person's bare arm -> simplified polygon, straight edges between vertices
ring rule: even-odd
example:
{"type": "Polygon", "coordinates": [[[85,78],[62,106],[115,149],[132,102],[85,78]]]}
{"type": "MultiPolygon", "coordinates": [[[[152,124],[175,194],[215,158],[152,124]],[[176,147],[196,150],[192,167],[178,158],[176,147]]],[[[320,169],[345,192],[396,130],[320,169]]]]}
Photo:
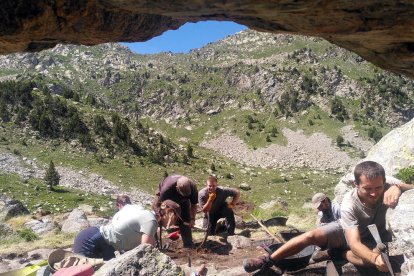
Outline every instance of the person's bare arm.
{"type": "Polygon", "coordinates": [[[385,205],[390,207],[391,208],[395,208],[397,205],[400,197],[402,193],[406,191],[414,188],[414,185],[410,184],[402,183],[398,184],[393,184],[388,190],[384,192],[384,199],[383,201],[385,205]]]}
{"type": "Polygon", "coordinates": [[[233,207],[236,205],[240,198],[240,191],[236,190],[236,194],[233,198],[232,202],[231,203],[233,207]]]}
{"type": "Polygon", "coordinates": [[[154,245],[155,243],[155,241],[154,237],[148,235],[144,233],[142,233],[141,239],[141,243],[149,244],[154,245]]]}
{"type": "Polygon", "coordinates": [[[216,198],[216,194],[214,193],[210,193],[208,197],[208,199],[206,203],[202,206],[202,210],[205,214],[206,213],[210,212],[211,208],[215,198],[216,198]]]}
{"type": "Polygon", "coordinates": [[[195,224],[195,219],[197,211],[197,204],[191,204],[190,217],[191,215],[190,223],[190,227],[193,227],[195,224]]]}
{"type": "Polygon", "coordinates": [[[364,262],[366,263],[370,263],[376,266],[378,270],[385,272],[388,271],[387,266],[380,254],[371,250],[361,242],[358,228],[353,228],[351,229],[345,229],[345,234],[350,248],[353,254],[364,262]]]}
{"type": "Polygon", "coordinates": [[[212,205],[213,201],[206,200],[208,201],[203,205],[202,210],[205,214],[206,213],[210,212],[212,205]]]}

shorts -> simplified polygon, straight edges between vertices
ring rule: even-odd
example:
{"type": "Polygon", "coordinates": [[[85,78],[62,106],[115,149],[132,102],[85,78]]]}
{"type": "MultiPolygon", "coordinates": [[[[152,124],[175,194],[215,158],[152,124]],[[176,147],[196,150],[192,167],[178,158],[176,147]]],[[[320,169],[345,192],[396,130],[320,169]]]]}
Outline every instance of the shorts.
{"type": "Polygon", "coordinates": [[[326,247],[321,249],[344,249],[344,250],[349,248],[345,236],[343,229],[339,223],[339,222],[335,221],[324,225],[319,227],[319,229],[323,231],[327,236],[327,243],[326,247]]]}
{"type": "Polygon", "coordinates": [[[95,227],[90,227],[83,230],[77,235],[75,239],[73,248],[73,252],[87,257],[94,258],[103,258],[105,261],[110,259],[115,258],[115,249],[105,241],[99,230],[99,228],[95,227]]]}

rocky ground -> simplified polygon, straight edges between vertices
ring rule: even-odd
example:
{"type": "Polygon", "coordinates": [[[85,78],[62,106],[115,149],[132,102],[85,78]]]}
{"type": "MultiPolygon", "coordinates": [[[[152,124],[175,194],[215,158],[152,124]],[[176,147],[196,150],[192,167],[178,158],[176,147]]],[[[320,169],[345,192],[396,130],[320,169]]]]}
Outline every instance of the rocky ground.
{"type": "MultiPolygon", "coordinates": [[[[127,191],[121,189],[109,181],[96,174],[91,174],[81,171],[77,172],[69,168],[63,167],[56,167],[56,168],[60,175],[60,185],[85,191],[89,191],[94,193],[106,195],[128,194],[134,202],[139,202],[144,205],[150,204],[152,200],[152,196],[145,192],[136,188],[127,191]]],[[[0,153],[0,170],[1,170],[7,173],[16,173],[24,179],[31,177],[38,178],[43,178],[46,170],[38,166],[35,159],[19,158],[21,157],[8,153],[0,153]]]]}
{"type": "Polygon", "coordinates": [[[370,149],[374,146],[374,143],[365,139],[361,138],[358,132],[354,130],[352,125],[347,125],[341,129],[341,132],[345,140],[345,141],[349,141],[353,146],[359,149],[366,154],[367,154],[370,149]]]}
{"type": "MultiPolygon", "coordinates": [[[[254,150],[250,148],[239,138],[229,133],[225,133],[218,137],[204,141],[200,144],[205,147],[213,150],[239,163],[243,163],[249,166],[255,166],[267,168],[279,168],[308,167],[314,169],[323,170],[330,169],[343,170],[353,165],[359,160],[351,158],[343,151],[334,145],[333,140],[321,133],[317,133],[307,136],[301,131],[295,131],[285,128],[282,131],[288,142],[286,146],[273,144],[267,147],[254,150]]],[[[365,152],[373,145],[357,136],[350,125],[342,129],[345,140],[349,142],[355,147],[365,152]]]]}

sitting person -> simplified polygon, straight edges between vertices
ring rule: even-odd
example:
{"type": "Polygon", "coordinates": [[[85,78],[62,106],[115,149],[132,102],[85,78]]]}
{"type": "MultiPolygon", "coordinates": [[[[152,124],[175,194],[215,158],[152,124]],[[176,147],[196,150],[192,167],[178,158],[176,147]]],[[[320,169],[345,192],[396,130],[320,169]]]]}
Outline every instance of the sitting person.
{"type": "Polygon", "coordinates": [[[318,211],[317,218],[317,223],[316,221],[317,226],[321,226],[322,225],[330,222],[337,221],[340,217],[340,205],[336,203],[332,203],[329,197],[328,197],[323,193],[317,193],[313,196],[312,201],[313,208],[314,208],[318,211]]]}
{"type": "Polygon", "coordinates": [[[240,196],[240,192],[238,190],[231,188],[223,188],[217,186],[217,178],[213,176],[209,176],[206,182],[206,186],[199,193],[199,205],[202,209],[205,214],[203,222],[203,228],[209,229],[210,233],[214,235],[216,232],[217,221],[221,218],[225,218],[227,223],[227,231],[228,235],[234,235],[235,227],[235,219],[233,209],[235,205],[239,200],[240,196]],[[226,200],[228,197],[232,197],[232,201],[227,204],[226,200]]]}
{"type": "MultiPolygon", "coordinates": [[[[155,244],[155,238],[157,227],[157,221],[166,226],[170,216],[171,211],[177,212],[176,209],[166,210],[163,215],[156,217],[153,212],[146,210],[140,205],[132,204],[128,196],[118,196],[116,202],[116,206],[118,210],[109,224],[99,227],[90,227],[83,230],[76,236],[73,248],[73,252],[87,257],[96,258],[103,258],[105,261],[115,257],[115,251],[124,252],[132,249],[142,243],[155,244]]],[[[171,205],[170,202],[166,202],[165,205],[171,205]]]]}
{"type": "Polygon", "coordinates": [[[323,249],[337,249],[345,259],[358,267],[370,266],[375,267],[380,271],[387,272],[388,268],[380,253],[375,249],[376,243],[372,237],[368,229],[368,225],[375,224],[383,242],[390,241],[391,235],[386,229],[386,224],[385,217],[388,207],[394,208],[398,204],[398,200],[401,194],[406,190],[413,189],[413,185],[403,183],[391,185],[386,182],[385,172],[383,167],[378,163],[371,161],[364,161],[356,166],[354,170],[355,181],[354,188],[345,195],[341,205],[341,217],[339,221],[329,223],[298,236],[290,240],[270,255],[262,256],[258,258],[244,259],[243,266],[246,272],[252,272],[264,267],[277,266],[279,261],[283,259],[298,253],[309,245],[316,245],[323,249]]]}

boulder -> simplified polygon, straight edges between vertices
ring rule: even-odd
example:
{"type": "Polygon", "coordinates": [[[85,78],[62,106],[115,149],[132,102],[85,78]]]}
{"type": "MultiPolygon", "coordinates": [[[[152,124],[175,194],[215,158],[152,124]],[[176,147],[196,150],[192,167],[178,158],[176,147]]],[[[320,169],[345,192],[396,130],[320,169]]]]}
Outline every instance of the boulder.
{"type": "Polygon", "coordinates": [[[414,190],[409,190],[402,194],[399,200],[399,203],[394,210],[390,208],[386,217],[388,226],[392,232],[395,237],[394,247],[395,247],[396,254],[404,254],[408,258],[414,260],[414,196],[414,190]]]}
{"type": "Polygon", "coordinates": [[[240,189],[243,190],[247,191],[251,190],[251,186],[249,184],[245,183],[241,183],[239,186],[240,189]]]}
{"type": "Polygon", "coordinates": [[[375,145],[371,149],[364,160],[372,160],[381,164],[385,168],[387,175],[393,175],[402,169],[410,166],[414,166],[414,119],[413,119],[402,126],[391,131],[386,135],[375,145]]]}
{"type": "Polygon", "coordinates": [[[0,221],[0,239],[4,239],[5,238],[13,233],[13,229],[7,224],[5,223],[1,223],[0,221]]]}
{"type": "Polygon", "coordinates": [[[232,251],[237,249],[251,247],[252,245],[250,238],[238,235],[232,235],[234,236],[229,236],[227,237],[227,241],[232,247],[232,251]]]}
{"type": "Polygon", "coordinates": [[[110,221],[110,220],[106,218],[96,217],[89,217],[87,219],[90,227],[91,226],[95,226],[97,227],[105,225],[109,223],[110,221]]]}
{"type": "Polygon", "coordinates": [[[16,216],[29,214],[29,212],[25,206],[19,201],[14,199],[12,199],[4,195],[0,195],[0,221],[5,221],[11,218],[16,216]]]}
{"type": "Polygon", "coordinates": [[[130,275],[156,275],[163,276],[184,275],[184,273],[180,267],[168,256],[164,254],[154,247],[148,244],[142,244],[137,247],[105,263],[94,275],[97,276],[107,276],[130,275]]]}
{"type": "Polygon", "coordinates": [[[86,216],[83,210],[79,209],[74,209],[69,215],[69,216],[63,223],[61,231],[67,233],[76,233],[90,226],[86,216]]]}
{"type": "Polygon", "coordinates": [[[33,230],[36,234],[40,235],[44,235],[48,233],[54,229],[54,224],[55,226],[53,219],[49,216],[47,216],[40,220],[35,219],[27,222],[24,225],[29,228],[33,230]]]}

